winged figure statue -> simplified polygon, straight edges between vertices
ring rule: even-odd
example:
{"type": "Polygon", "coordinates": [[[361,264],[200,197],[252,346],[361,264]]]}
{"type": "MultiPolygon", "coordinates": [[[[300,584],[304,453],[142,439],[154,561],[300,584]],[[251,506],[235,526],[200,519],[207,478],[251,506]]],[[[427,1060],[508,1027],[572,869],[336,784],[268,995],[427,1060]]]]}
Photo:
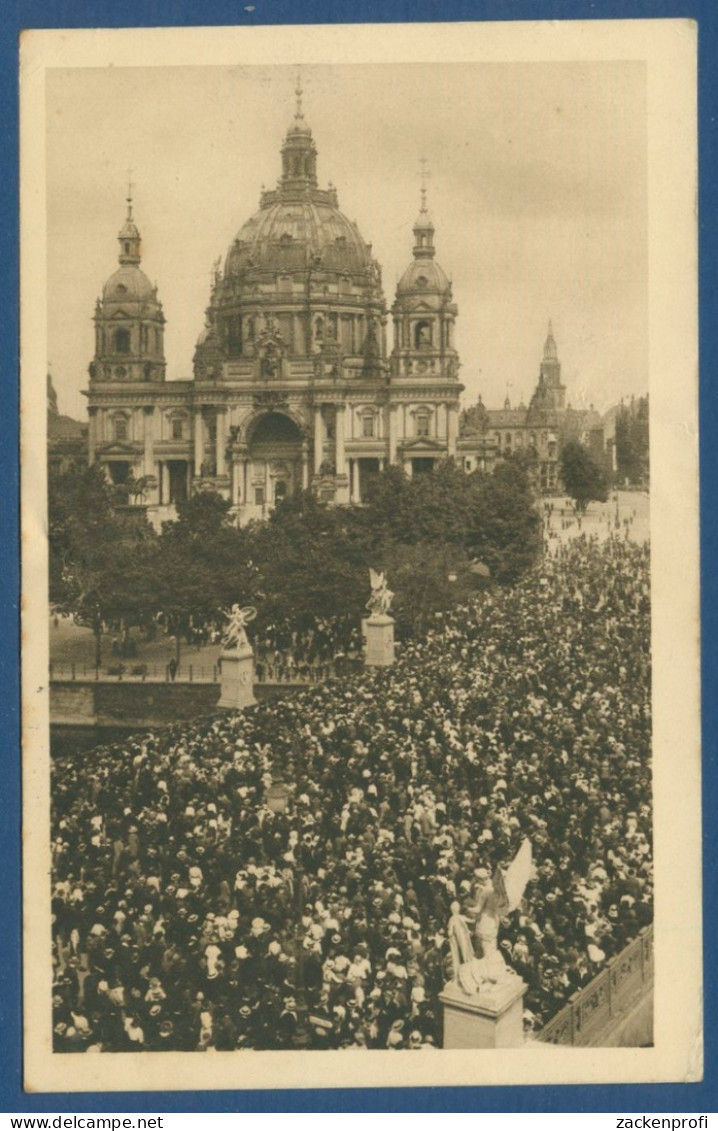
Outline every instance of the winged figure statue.
{"type": "Polygon", "coordinates": [[[505,870],[497,866],[491,879],[486,872],[486,881],[477,888],[474,903],[466,908],[466,914],[462,914],[458,902],[452,904],[448,932],[455,980],[466,994],[478,993],[487,985],[500,983],[512,976],[497,945],[500,920],[519,906],[532,872],[532,850],[530,841],[525,837],[512,862],[505,870]],[[468,923],[474,921],[474,938],[480,953],[477,958],[468,923]]]}
{"type": "Polygon", "coordinates": [[[371,616],[387,615],[394,595],[388,588],[385,572],[376,571],[370,568],[370,580],[372,592],[366,604],[371,616]]]}
{"type": "Polygon", "coordinates": [[[256,617],[257,611],[254,607],[248,606],[241,608],[239,604],[235,603],[230,610],[225,610],[227,621],[222,643],[225,649],[239,649],[244,646],[248,646],[249,642],[246,632],[246,625],[256,617]]]}

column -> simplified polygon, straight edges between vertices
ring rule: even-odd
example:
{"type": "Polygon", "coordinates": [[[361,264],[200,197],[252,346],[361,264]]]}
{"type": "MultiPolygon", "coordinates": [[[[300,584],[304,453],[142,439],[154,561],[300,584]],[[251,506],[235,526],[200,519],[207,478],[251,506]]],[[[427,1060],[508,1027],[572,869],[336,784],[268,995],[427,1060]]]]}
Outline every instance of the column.
{"type": "Polygon", "coordinates": [[[350,501],[356,503],[361,503],[359,481],[359,461],[356,457],[349,460],[350,468],[350,501]]]}
{"type": "Polygon", "coordinates": [[[447,406],[447,448],[449,457],[454,457],[456,453],[457,431],[457,410],[455,406],[447,406]]]}
{"type": "Polygon", "coordinates": [[[269,461],[265,460],[264,466],[265,476],[264,474],[265,498],[265,505],[273,502],[271,495],[271,481],[269,471],[269,461]]]}
{"type": "Polygon", "coordinates": [[[291,317],[292,322],[291,351],[296,355],[301,355],[306,352],[303,347],[302,321],[300,314],[294,313],[291,317]]]}
{"type": "Polygon", "coordinates": [[[242,498],[245,504],[246,503],[250,502],[249,495],[249,473],[248,475],[249,461],[247,458],[242,461],[242,498]]]}
{"type": "Polygon", "coordinates": [[[390,405],[388,411],[389,417],[388,421],[389,457],[389,465],[394,464],[396,460],[397,432],[396,405],[390,405]]]}
{"type": "Polygon", "coordinates": [[[195,409],[194,424],[194,473],[195,477],[199,477],[201,473],[201,467],[203,460],[203,425],[201,409],[198,405],[195,409]]]}
{"type": "Polygon", "coordinates": [[[301,480],[302,490],[306,491],[309,486],[309,462],[308,445],[305,439],[302,444],[301,465],[301,480]]]}
{"type": "Polygon", "coordinates": [[[239,501],[239,485],[240,467],[239,462],[234,458],[230,470],[230,483],[231,501],[233,506],[237,506],[239,501]]]}
{"type": "Polygon", "coordinates": [[[165,503],[165,478],[166,480],[165,463],[161,459],[157,464],[158,478],[158,496],[159,504],[162,505],[165,503]]]}
{"type": "Polygon", "coordinates": [[[143,441],[144,445],[143,458],[143,475],[148,476],[154,475],[154,448],[153,444],[154,438],[153,429],[154,417],[153,419],[154,409],[151,405],[143,407],[143,441]]]}
{"type": "Polygon", "coordinates": [[[89,409],[88,432],[88,461],[89,465],[93,465],[95,458],[96,433],[97,425],[97,411],[94,407],[89,409]]]}
{"type": "Polygon", "coordinates": [[[224,476],[226,473],[226,409],[222,407],[217,409],[216,418],[216,472],[217,476],[224,476]]]}
{"type": "Polygon", "coordinates": [[[321,407],[315,404],[314,411],[314,475],[318,474],[322,459],[322,420],[321,407]]]}
{"type": "Polygon", "coordinates": [[[344,404],[337,405],[336,414],[336,475],[346,475],[346,465],[344,441],[345,437],[345,417],[344,404]]]}

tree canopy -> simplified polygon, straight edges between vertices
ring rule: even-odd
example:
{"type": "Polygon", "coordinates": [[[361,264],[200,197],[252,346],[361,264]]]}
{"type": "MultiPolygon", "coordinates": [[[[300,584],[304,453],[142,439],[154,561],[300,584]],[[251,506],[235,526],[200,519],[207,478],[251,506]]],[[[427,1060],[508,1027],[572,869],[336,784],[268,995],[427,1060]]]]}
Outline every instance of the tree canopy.
{"type": "Polygon", "coordinates": [[[96,636],[99,662],[99,639],[103,622],[121,618],[128,625],[145,623],[156,607],[154,576],[157,540],[141,509],[123,507],[122,498],[97,467],[73,465],[49,476],[48,495],[50,601],[57,606],[74,614],[77,621],[92,628],[96,636]]]}
{"type": "Polygon", "coordinates": [[[615,426],[616,458],[616,476],[619,482],[627,481],[632,484],[647,484],[650,469],[649,448],[649,400],[646,396],[631,400],[630,405],[622,403],[617,412],[615,426]]]}
{"type": "Polygon", "coordinates": [[[485,574],[501,584],[515,580],[536,560],[541,548],[541,530],[526,470],[519,460],[506,460],[491,473],[466,474],[447,460],[430,473],[408,477],[395,466],[378,475],[371,499],[363,506],[335,507],[320,502],[309,492],[300,492],[280,503],[268,520],[239,529],[233,524],[229,503],[213,490],[199,493],[177,506],[177,518],[155,535],[139,509],[125,507],[97,468],[73,469],[51,484],[51,599],[93,622],[121,615],[127,624],[140,624],[160,612],[173,632],[188,631],[193,622],[215,620],[234,601],[258,607],[258,625],[279,619],[300,625],[324,617],[348,617],[356,624],[364,613],[369,590],[368,568],[385,569],[396,598],[393,608],[402,634],[416,633],[476,586],[486,584],[485,574]]]}
{"type": "Polygon", "coordinates": [[[577,441],[566,442],[561,452],[561,473],[566,492],[574,501],[579,511],[585,511],[590,501],[605,501],[608,496],[608,478],[604,469],[592,455],[588,448],[577,441]]]}

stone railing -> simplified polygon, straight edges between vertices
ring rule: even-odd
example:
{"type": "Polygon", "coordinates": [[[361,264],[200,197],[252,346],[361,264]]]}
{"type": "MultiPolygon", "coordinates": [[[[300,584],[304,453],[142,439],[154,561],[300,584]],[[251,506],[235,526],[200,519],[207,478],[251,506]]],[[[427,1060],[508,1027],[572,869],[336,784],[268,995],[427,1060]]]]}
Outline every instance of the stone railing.
{"type": "Polygon", "coordinates": [[[576,992],[559,1012],[537,1035],[539,1041],[558,1045],[577,1046],[589,1046],[624,1015],[629,1008],[651,989],[653,982],[653,925],[642,929],[639,935],[618,954],[607,963],[606,968],[581,990],[576,992]]]}

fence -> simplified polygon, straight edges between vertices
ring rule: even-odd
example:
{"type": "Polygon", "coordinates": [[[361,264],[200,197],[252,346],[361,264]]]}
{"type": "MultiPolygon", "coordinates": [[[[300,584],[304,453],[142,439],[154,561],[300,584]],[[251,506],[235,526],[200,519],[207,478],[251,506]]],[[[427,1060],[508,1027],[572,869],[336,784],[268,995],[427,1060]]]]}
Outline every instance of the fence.
{"type": "MultiPolygon", "coordinates": [[[[211,665],[182,664],[177,668],[173,679],[168,665],[136,662],[114,662],[101,666],[80,663],[51,661],[49,667],[50,682],[94,681],[101,682],[138,682],[219,683],[221,678],[221,670],[219,664],[211,665]]],[[[280,664],[276,665],[261,662],[255,665],[255,683],[299,687],[311,685],[339,674],[334,663],[327,663],[317,666],[303,666],[299,668],[280,664]]]]}
{"type": "Polygon", "coordinates": [[[567,1046],[590,1046],[613,1021],[617,1021],[625,1012],[653,983],[653,948],[654,934],[652,925],[642,929],[637,938],[630,943],[586,986],[574,994],[568,1002],[537,1036],[541,1042],[567,1046]]]}

